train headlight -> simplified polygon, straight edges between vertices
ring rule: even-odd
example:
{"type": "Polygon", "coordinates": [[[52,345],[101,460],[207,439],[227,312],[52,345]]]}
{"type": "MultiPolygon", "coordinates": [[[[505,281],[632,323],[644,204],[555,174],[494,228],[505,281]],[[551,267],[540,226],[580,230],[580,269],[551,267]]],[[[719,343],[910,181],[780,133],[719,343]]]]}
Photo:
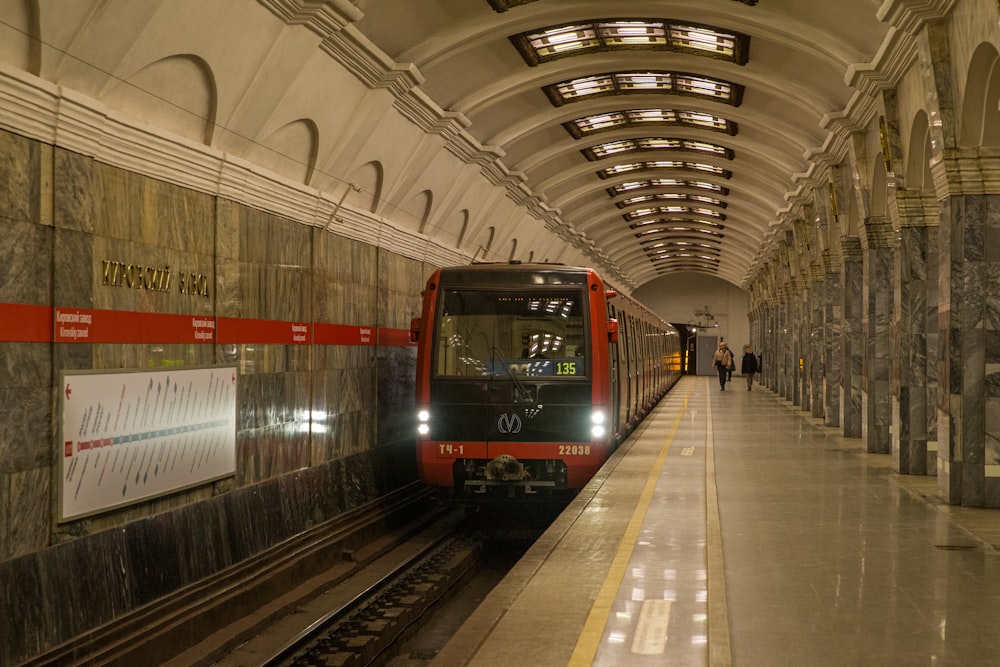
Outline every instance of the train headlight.
{"type": "Polygon", "coordinates": [[[425,436],[429,434],[429,424],[430,414],[428,410],[420,410],[417,416],[419,424],[417,430],[420,435],[425,436]]]}
{"type": "Polygon", "coordinates": [[[606,416],[604,412],[600,410],[596,410],[592,412],[591,418],[592,424],[591,433],[594,438],[603,438],[606,432],[604,425],[606,420],[606,416]]]}

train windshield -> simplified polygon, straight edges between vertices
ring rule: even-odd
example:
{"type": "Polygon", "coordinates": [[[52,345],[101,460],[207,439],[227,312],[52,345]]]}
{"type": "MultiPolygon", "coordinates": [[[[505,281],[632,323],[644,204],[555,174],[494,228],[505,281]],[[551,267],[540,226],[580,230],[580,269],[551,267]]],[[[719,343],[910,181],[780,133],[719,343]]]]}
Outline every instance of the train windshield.
{"type": "Polygon", "coordinates": [[[554,289],[541,291],[533,290],[529,293],[496,290],[466,289],[443,290],[440,304],[435,369],[437,377],[499,376],[545,376],[555,378],[583,377],[587,375],[589,363],[585,338],[586,310],[583,290],[554,289]]]}

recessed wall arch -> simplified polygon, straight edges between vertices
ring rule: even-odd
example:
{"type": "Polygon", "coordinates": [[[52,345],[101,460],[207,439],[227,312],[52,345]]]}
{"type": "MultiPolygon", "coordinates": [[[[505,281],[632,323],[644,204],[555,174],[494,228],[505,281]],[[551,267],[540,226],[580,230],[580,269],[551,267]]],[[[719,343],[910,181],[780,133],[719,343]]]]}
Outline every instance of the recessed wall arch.
{"type": "Polygon", "coordinates": [[[218,94],[214,75],[209,65],[201,57],[191,54],[178,54],[152,62],[111,88],[101,97],[101,101],[143,122],[207,145],[212,145],[216,121],[218,94]]]}
{"type": "Polygon", "coordinates": [[[888,188],[888,180],[883,155],[880,153],[874,161],[874,165],[871,183],[870,206],[870,215],[872,218],[885,217],[887,210],[888,188]]]}
{"type": "Polygon", "coordinates": [[[373,213],[377,212],[377,207],[380,200],[384,179],[384,169],[380,162],[372,161],[361,166],[352,174],[349,180],[351,189],[345,203],[351,207],[373,213]]]}
{"type": "Polygon", "coordinates": [[[511,240],[511,249],[510,254],[507,261],[512,261],[515,259],[517,250],[518,242],[516,238],[511,240]]]}
{"type": "Polygon", "coordinates": [[[1000,146],[1000,66],[1000,55],[992,44],[983,43],[977,48],[970,62],[963,105],[963,111],[960,141],[961,147],[992,146],[1000,146]]]}
{"type": "Polygon", "coordinates": [[[412,205],[408,207],[408,211],[417,218],[417,228],[420,233],[426,233],[429,220],[433,204],[433,193],[429,190],[423,190],[412,197],[412,205]]]}
{"type": "Polygon", "coordinates": [[[481,255],[483,258],[487,258],[489,254],[495,239],[495,227],[491,226],[484,231],[484,242],[479,247],[474,255],[473,259],[481,255]]]}
{"type": "Polygon", "coordinates": [[[252,145],[246,156],[248,160],[298,182],[309,184],[312,180],[317,159],[319,130],[315,122],[310,119],[299,119],[288,123],[257,143],[252,145]]]}
{"type": "Polygon", "coordinates": [[[462,209],[450,216],[446,225],[443,231],[448,235],[452,235],[455,240],[455,248],[460,250],[465,242],[469,224],[470,216],[468,209],[462,209]]]}
{"type": "Polygon", "coordinates": [[[922,110],[915,115],[911,127],[909,147],[907,151],[906,170],[904,176],[905,188],[913,190],[933,189],[933,178],[930,170],[931,144],[928,118],[926,113],[922,110]]]}

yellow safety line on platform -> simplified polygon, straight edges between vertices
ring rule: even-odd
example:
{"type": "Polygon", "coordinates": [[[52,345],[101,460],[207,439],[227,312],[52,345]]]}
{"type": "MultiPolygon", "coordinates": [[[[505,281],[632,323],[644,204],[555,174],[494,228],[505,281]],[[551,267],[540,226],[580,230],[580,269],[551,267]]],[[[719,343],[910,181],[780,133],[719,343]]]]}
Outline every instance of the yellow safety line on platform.
{"type": "Polygon", "coordinates": [[[592,663],[600,644],[606,624],[629,563],[649,506],[667,456],[688,404],[690,389],[683,399],[682,408],[678,414],[650,472],[636,508],[621,540],[618,549],[607,576],[592,607],[569,662],[569,667],[589,667],[592,663]]]}
{"type": "Polygon", "coordinates": [[[708,631],[709,667],[730,667],[732,661],[725,573],[724,569],[721,530],[715,469],[714,436],[711,403],[709,399],[706,411],[706,461],[705,465],[706,517],[706,543],[708,618],[708,631]]]}

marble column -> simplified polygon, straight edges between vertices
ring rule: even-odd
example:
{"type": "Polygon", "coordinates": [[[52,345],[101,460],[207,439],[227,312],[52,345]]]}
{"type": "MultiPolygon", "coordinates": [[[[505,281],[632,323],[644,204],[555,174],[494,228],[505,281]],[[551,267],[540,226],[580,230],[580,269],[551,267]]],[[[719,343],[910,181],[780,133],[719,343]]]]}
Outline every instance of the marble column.
{"type": "Polygon", "coordinates": [[[1000,195],[960,194],[947,197],[942,203],[941,224],[939,228],[941,270],[939,322],[940,349],[942,353],[940,388],[947,398],[939,415],[938,488],[947,502],[969,506],[1000,507],[1000,294],[1000,195]]]}
{"type": "Polygon", "coordinates": [[[762,354],[762,364],[764,380],[769,389],[777,393],[777,386],[776,369],[779,363],[778,330],[778,314],[780,306],[775,295],[771,295],[768,302],[766,348],[762,354]]]}
{"type": "MultiPolygon", "coordinates": [[[[805,411],[809,410],[809,375],[810,360],[808,355],[810,330],[809,323],[809,290],[806,286],[796,298],[797,317],[792,321],[795,341],[794,352],[795,352],[794,365],[795,390],[793,396],[793,404],[798,406],[805,411]]],[[[806,284],[803,279],[802,284],[806,284]]]]}
{"type": "Polygon", "coordinates": [[[830,254],[828,250],[824,255],[824,268],[825,272],[823,313],[824,349],[824,425],[836,427],[841,425],[841,369],[842,357],[841,352],[843,321],[843,280],[839,271],[831,265],[830,254]]]}
{"type": "Polygon", "coordinates": [[[864,272],[863,302],[864,306],[863,323],[864,351],[862,393],[862,438],[865,450],[870,453],[889,453],[891,444],[889,429],[891,418],[890,356],[892,300],[892,273],[894,250],[891,244],[892,230],[884,219],[871,218],[866,224],[866,231],[863,256],[864,272]]]}
{"type": "Polygon", "coordinates": [[[797,326],[799,314],[798,309],[798,300],[790,295],[782,307],[781,337],[779,343],[783,351],[780,371],[782,380],[782,396],[787,400],[795,405],[797,396],[798,362],[797,358],[798,344],[797,326]]]}
{"type": "Polygon", "coordinates": [[[937,374],[929,372],[937,353],[930,353],[934,330],[929,328],[929,324],[936,328],[936,221],[937,206],[933,198],[923,201],[919,194],[909,196],[904,193],[897,193],[897,206],[900,219],[899,244],[894,263],[894,312],[897,347],[893,356],[892,462],[894,470],[903,474],[934,474],[936,468],[935,393],[928,387],[930,378],[937,374]]]}
{"type": "Polygon", "coordinates": [[[825,410],[823,391],[825,367],[825,342],[826,334],[823,323],[824,317],[825,290],[824,275],[819,263],[815,262],[810,265],[811,285],[809,292],[809,320],[810,332],[808,357],[809,377],[809,404],[812,416],[816,418],[823,418],[825,410]]]}
{"type": "Polygon", "coordinates": [[[863,257],[859,237],[842,237],[841,244],[843,263],[841,296],[843,316],[841,335],[841,371],[840,423],[845,437],[862,437],[862,402],[861,398],[863,341],[862,336],[863,294],[863,257]]]}

